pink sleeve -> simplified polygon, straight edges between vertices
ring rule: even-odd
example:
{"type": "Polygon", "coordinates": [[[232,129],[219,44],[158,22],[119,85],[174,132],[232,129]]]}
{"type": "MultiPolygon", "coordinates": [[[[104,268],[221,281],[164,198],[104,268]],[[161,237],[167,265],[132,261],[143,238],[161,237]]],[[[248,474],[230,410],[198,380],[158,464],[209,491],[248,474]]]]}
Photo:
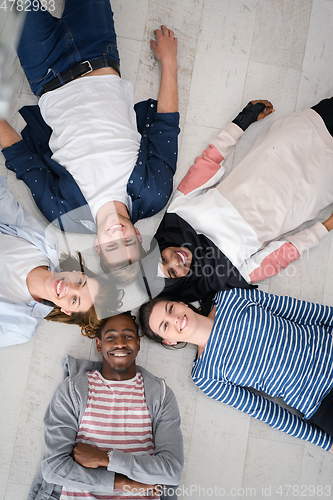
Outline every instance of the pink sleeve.
{"type": "Polygon", "coordinates": [[[261,250],[253,254],[250,258],[246,260],[247,271],[250,282],[255,282],[277,274],[280,270],[285,268],[292,262],[300,258],[303,253],[317,246],[319,243],[328,233],[327,229],[320,222],[316,222],[314,225],[297,233],[288,236],[289,241],[283,240],[273,240],[261,250]]]}
{"type": "Polygon", "coordinates": [[[279,248],[275,250],[264,258],[255,270],[250,273],[250,282],[253,283],[272,276],[278,274],[279,271],[285,268],[292,262],[300,258],[300,254],[296,247],[290,242],[287,242],[282,244],[279,248]]]}
{"type": "Polygon", "coordinates": [[[194,164],[190,168],[178,187],[178,190],[185,196],[201,186],[203,186],[220,170],[223,157],[220,151],[213,145],[209,145],[209,147],[203,152],[201,157],[197,157],[194,164]]]}

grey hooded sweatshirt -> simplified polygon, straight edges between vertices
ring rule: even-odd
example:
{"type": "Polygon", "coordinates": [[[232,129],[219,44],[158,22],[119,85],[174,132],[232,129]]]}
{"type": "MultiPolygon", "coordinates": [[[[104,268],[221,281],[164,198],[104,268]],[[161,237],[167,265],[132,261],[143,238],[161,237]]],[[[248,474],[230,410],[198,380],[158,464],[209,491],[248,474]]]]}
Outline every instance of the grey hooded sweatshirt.
{"type": "MultiPolygon", "coordinates": [[[[44,419],[45,454],[39,471],[30,490],[28,500],[51,500],[60,498],[62,486],[70,487],[84,491],[102,494],[112,494],[113,490],[115,473],[119,473],[139,482],[150,484],[179,485],[183,466],[183,441],[180,426],[180,417],[177,402],[173,393],[164,380],[154,376],[143,368],[137,366],[137,370],[142,373],[146,400],[152,423],[152,428],[155,450],[154,455],[136,455],[118,450],[114,450],[107,469],[99,467],[95,469],[83,467],[74,461],[71,454],[76,443],[76,437],[87,403],[89,385],[87,375],[88,370],[102,370],[102,363],[77,359],[66,355],[62,361],[65,379],[58,387],[46,412],[44,419]]],[[[176,486],[166,486],[160,499],[176,499],[176,486]]]]}

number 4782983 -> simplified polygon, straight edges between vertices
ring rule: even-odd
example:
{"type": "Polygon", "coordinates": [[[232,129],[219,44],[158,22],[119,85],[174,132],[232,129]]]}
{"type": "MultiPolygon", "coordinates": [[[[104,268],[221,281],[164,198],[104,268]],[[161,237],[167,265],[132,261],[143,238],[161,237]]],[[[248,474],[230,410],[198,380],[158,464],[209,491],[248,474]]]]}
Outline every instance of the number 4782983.
{"type": "Polygon", "coordinates": [[[55,10],[55,0],[40,0],[42,1],[36,0],[0,0],[0,9],[11,11],[15,10],[19,12],[22,11],[28,12],[29,11],[37,11],[39,10],[44,11],[48,10],[51,12],[55,10]]]}

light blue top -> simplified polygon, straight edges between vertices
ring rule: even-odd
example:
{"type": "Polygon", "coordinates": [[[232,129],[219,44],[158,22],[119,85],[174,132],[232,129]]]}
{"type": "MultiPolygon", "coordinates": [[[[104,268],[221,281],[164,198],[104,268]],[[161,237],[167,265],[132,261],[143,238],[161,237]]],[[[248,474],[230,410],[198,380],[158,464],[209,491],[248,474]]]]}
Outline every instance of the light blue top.
{"type": "MultiPolygon", "coordinates": [[[[57,252],[57,242],[54,236],[50,234],[46,234],[46,228],[40,223],[17,202],[7,187],[6,177],[0,177],[0,233],[22,238],[36,246],[47,258],[49,262],[49,269],[53,270],[57,268],[59,264],[57,252]]],[[[40,322],[54,307],[32,300],[28,303],[14,303],[1,298],[0,305],[0,347],[18,344],[28,341],[34,334],[40,322]]],[[[6,265],[6,262],[0,262],[0,277],[6,265]]]]}
{"type": "Polygon", "coordinates": [[[281,397],[287,404],[301,412],[306,420],[314,414],[323,398],[329,393],[333,386],[333,308],[301,301],[288,297],[281,297],[263,293],[257,290],[233,289],[218,293],[215,297],[217,308],[213,329],[203,353],[194,363],[192,374],[193,380],[208,396],[230,405],[291,435],[309,441],[329,451],[333,443],[333,438],[288,410],[266,398],[253,392],[249,388],[264,392],[273,397],[281,397]]]}

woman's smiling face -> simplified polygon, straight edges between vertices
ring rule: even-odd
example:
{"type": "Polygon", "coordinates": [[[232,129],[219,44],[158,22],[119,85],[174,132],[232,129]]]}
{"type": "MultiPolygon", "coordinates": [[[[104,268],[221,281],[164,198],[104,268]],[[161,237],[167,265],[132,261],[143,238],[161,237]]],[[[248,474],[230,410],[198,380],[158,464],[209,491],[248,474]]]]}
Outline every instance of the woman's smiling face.
{"type": "Polygon", "coordinates": [[[93,306],[93,300],[97,294],[99,285],[93,278],[87,278],[83,273],[74,271],[72,272],[68,272],[52,273],[45,282],[46,299],[52,302],[56,305],[60,307],[62,312],[69,315],[75,312],[86,312],[93,306]]]}
{"type": "Polygon", "coordinates": [[[168,278],[174,279],[186,276],[189,272],[192,260],[192,252],[188,248],[184,247],[168,247],[161,252],[161,259],[159,263],[159,266],[164,275],[168,278]]]}
{"type": "Polygon", "coordinates": [[[169,345],[173,345],[179,342],[184,342],[189,341],[190,338],[195,331],[198,323],[197,318],[197,314],[185,304],[181,302],[176,302],[164,300],[159,302],[153,307],[149,320],[149,326],[153,332],[163,338],[164,342],[169,345]]]}

